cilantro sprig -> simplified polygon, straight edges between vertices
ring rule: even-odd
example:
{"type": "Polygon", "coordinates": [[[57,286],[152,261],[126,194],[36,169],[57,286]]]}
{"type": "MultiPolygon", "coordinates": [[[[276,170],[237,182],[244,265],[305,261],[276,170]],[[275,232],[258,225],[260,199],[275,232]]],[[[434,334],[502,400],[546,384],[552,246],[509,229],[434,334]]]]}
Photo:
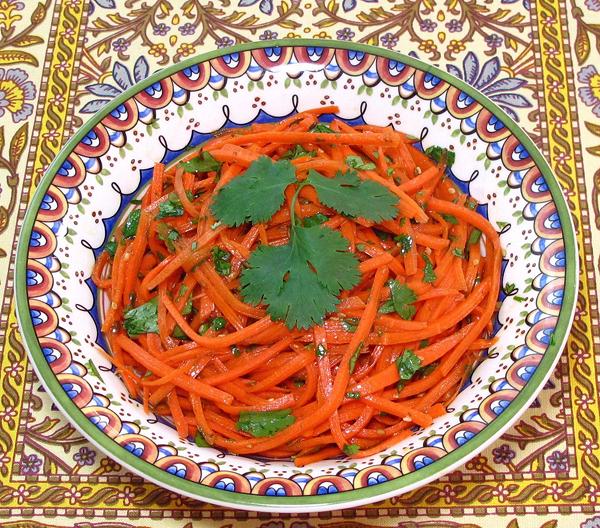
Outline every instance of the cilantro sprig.
{"type": "Polygon", "coordinates": [[[269,314],[275,320],[285,320],[287,327],[307,328],[315,324],[321,324],[325,314],[334,311],[339,301],[337,297],[342,290],[354,287],[359,281],[358,261],[354,255],[347,251],[347,242],[338,232],[320,225],[305,227],[292,223],[289,243],[282,246],[273,246],[261,245],[251,254],[247,262],[249,267],[243,271],[240,279],[241,293],[245,301],[254,304],[265,303],[269,314]]]}

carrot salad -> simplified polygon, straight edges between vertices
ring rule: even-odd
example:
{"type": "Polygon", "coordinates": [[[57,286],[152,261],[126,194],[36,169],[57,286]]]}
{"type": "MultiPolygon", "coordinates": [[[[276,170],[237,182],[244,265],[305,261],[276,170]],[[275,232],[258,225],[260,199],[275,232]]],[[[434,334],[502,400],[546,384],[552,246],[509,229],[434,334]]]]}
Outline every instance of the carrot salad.
{"type": "Polygon", "coordinates": [[[173,167],[156,164],[148,190],[124,222],[118,226],[97,261],[92,280],[109,298],[102,328],[110,346],[112,362],[132,396],[142,402],[146,409],[171,420],[180,437],[238,454],[291,458],[299,467],[325,458],[370,456],[409,436],[415,427],[428,427],[457,393],[480,354],[493,343],[492,326],[499,290],[502,253],[498,235],[490,223],[474,210],[477,204],[457,187],[445,173],[456,153],[437,146],[420,152],[412,139],[392,129],[368,125],[351,126],[338,119],[324,124],[318,117],[339,111],[334,106],[301,112],[280,122],[223,131],[173,167]]]}

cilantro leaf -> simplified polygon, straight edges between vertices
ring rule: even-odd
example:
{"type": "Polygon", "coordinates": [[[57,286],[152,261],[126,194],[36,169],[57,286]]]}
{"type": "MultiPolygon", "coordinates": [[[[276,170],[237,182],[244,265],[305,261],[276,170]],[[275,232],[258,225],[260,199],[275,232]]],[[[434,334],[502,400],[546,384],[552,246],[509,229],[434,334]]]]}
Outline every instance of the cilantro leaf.
{"type": "Polygon", "coordinates": [[[344,453],[349,456],[356,454],[360,451],[360,446],[357,444],[351,443],[353,444],[345,444],[343,448],[344,453]]]}
{"type": "Polygon", "coordinates": [[[458,220],[457,219],[454,215],[448,214],[441,214],[442,218],[451,224],[456,225],[458,224],[458,220]]]}
{"type": "Polygon", "coordinates": [[[358,261],[354,255],[346,250],[347,242],[337,231],[319,225],[311,227],[292,226],[290,243],[280,246],[259,246],[250,256],[247,262],[249,267],[242,272],[240,283],[242,295],[245,301],[256,305],[263,301],[267,306],[267,311],[274,320],[285,320],[287,327],[309,328],[312,324],[320,324],[325,314],[333,311],[339,301],[337,297],[341,290],[353,288],[359,281],[358,261]]]}
{"type": "Polygon", "coordinates": [[[359,170],[374,170],[376,167],[374,163],[370,162],[366,162],[359,156],[350,155],[352,156],[346,156],[345,161],[346,165],[350,168],[353,168],[359,170]]]}
{"type": "MultiPolygon", "coordinates": [[[[411,304],[418,300],[413,290],[411,289],[405,284],[400,283],[396,280],[390,280],[389,284],[391,296],[391,304],[394,310],[402,319],[408,320],[415,316],[416,308],[411,304]]],[[[388,303],[384,303],[383,308],[388,303]]]]}
{"type": "Polygon", "coordinates": [[[282,409],[280,410],[259,412],[261,411],[242,411],[239,416],[236,426],[237,430],[248,433],[255,437],[267,437],[272,436],[278,432],[290,426],[295,422],[295,418],[290,409],[282,409]]]}
{"type": "Polygon", "coordinates": [[[153,299],[135,308],[130,309],[124,312],[124,327],[130,337],[134,337],[146,333],[158,333],[158,313],[157,309],[158,305],[158,298],[154,297],[153,299]]]}
{"type": "Polygon", "coordinates": [[[360,217],[377,222],[394,218],[398,213],[396,206],[398,202],[398,198],[382,185],[371,180],[361,180],[354,171],[344,173],[338,172],[334,178],[328,178],[311,169],[305,182],[315,188],[320,199],[326,206],[331,207],[340,213],[355,217],[360,217]]]}
{"type": "Polygon", "coordinates": [[[477,229],[473,229],[470,234],[467,244],[470,245],[478,243],[481,237],[482,232],[481,231],[477,229]]]}
{"type": "Polygon", "coordinates": [[[316,213],[315,215],[308,217],[304,218],[303,221],[303,226],[306,227],[310,227],[315,225],[319,225],[328,221],[329,219],[327,216],[321,213],[316,213]]]}
{"type": "Polygon", "coordinates": [[[393,238],[397,243],[400,249],[400,254],[405,255],[412,249],[413,241],[411,236],[407,234],[402,234],[393,238]]]}
{"type": "Polygon", "coordinates": [[[301,145],[296,145],[291,149],[290,149],[280,156],[279,160],[289,160],[298,158],[306,156],[311,157],[315,157],[317,153],[316,151],[308,151],[301,145]]]}
{"type": "Polygon", "coordinates": [[[422,257],[425,263],[424,270],[423,282],[428,283],[434,283],[437,277],[434,271],[433,265],[429,257],[426,253],[423,253],[422,257]]]}
{"type": "Polygon", "coordinates": [[[395,362],[398,372],[400,379],[406,381],[411,379],[414,375],[421,367],[421,360],[418,356],[413,353],[413,351],[408,349],[404,351],[402,355],[397,358],[395,362]]]}
{"type": "Polygon", "coordinates": [[[185,315],[183,316],[189,315],[192,311],[193,307],[192,304],[192,300],[191,298],[187,300],[183,307],[181,311],[181,315],[185,315]]]}
{"type": "Polygon", "coordinates": [[[353,353],[349,361],[349,368],[350,374],[352,374],[356,368],[356,364],[362,350],[363,346],[361,342],[359,345],[353,353]]]}
{"type": "Polygon", "coordinates": [[[104,250],[112,257],[114,257],[116,252],[117,246],[117,242],[113,239],[111,240],[105,244],[104,250]]]}
{"type": "Polygon", "coordinates": [[[323,123],[318,123],[309,131],[316,133],[335,133],[329,126],[323,123]]]}
{"type": "Polygon", "coordinates": [[[454,164],[456,155],[455,152],[451,151],[446,148],[438,146],[431,146],[426,149],[425,152],[426,155],[433,160],[438,163],[445,161],[447,169],[449,168],[454,164]]]}
{"type": "Polygon", "coordinates": [[[223,330],[226,326],[227,325],[227,321],[222,317],[218,317],[214,318],[211,324],[211,328],[215,330],[215,331],[219,331],[223,330]]]}
{"type": "Polygon", "coordinates": [[[222,163],[214,159],[214,158],[208,151],[203,151],[196,157],[188,161],[179,163],[179,166],[183,168],[186,172],[193,173],[202,173],[216,171],[220,169],[222,163]]]}
{"type": "Polygon", "coordinates": [[[228,276],[231,272],[232,267],[230,262],[232,254],[227,251],[222,249],[218,246],[214,246],[211,251],[212,258],[215,269],[220,275],[224,276],[228,276]]]}
{"type": "Polygon", "coordinates": [[[124,225],[122,233],[125,238],[130,238],[136,235],[141,213],[141,209],[134,209],[128,216],[124,225]]]}
{"type": "Polygon", "coordinates": [[[194,439],[194,442],[197,446],[202,447],[210,447],[210,445],[206,440],[204,436],[198,431],[194,439]]]}
{"type": "Polygon", "coordinates": [[[170,252],[174,252],[176,248],[175,247],[174,242],[180,238],[180,233],[176,229],[172,228],[166,223],[158,223],[157,228],[157,233],[160,240],[164,241],[166,246],[170,252]]]}
{"type": "Polygon", "coordinates": [[[159,219],[169,217],[175,217],[182,216],[184,213],[183,205],[178,197],[175,193],[170,193],[167,201],[163,202],[159,204],[159,212],[156,218],[159,219]]]}
{"type": "Polygon", "coordinates": [[[220,189],[219,193],[215,197],[211,205],[211,211],[219,221],[230,226],[239,226],[249,221],[255,223],[265,222],[280,208],[284,201],[284,190],[290,184],[296,181],[294,166],[288,161],[273,161],[265,156],[261,156],[249,166],[245,172],[220,189]]]}

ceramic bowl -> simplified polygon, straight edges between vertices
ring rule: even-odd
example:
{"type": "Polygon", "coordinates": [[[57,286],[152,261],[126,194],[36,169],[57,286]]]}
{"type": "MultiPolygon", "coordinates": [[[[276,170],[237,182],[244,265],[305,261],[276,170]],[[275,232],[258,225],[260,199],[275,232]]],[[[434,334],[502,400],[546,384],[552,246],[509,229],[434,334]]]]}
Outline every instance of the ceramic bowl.
{"type": "Polygon", "coordinates": [[[462,80],[412,57],[352,43],[296,40],[252,43],[195,57],[158,72],[128,89],[101,108],[69,142],[53,162],[34,195],[21,231],[16,268],[17,306],[22,333],[34,367],[55,402],[90,441],[126,467],[161,486],[201,500],[237,508],[286,512],[307,512],[355,506],[393,496],[424,484],[458,466],[497,438],[527,408],[552,371],[568,333],[575,305],[577,260],[572,221],[556,179],[535,145],[505,111],[462,80]],[[340,107],[339,117],[351,123],[390,125],[419,139],[420,146],[443,145],[458,153],[452,176],[455,182],[479,202],[478,211],[497,227],[505,253],[498,318],[495,327],[497,342],[484,356],[461,393],[429,429],[415,429],[412,436],[380,454],[360,460],[334,459],[297,469],[293,463],[236,456],[179,439],[173,427],[145,413],[139,403],[129,398],[124,386],[98,348],[107,346],[99,330],[101,314],[96,288],[89,277],[96,258],[133,197],[144,190],[156,161],[169,162],[210,137],[215,130],[277,120],[304,109],[333,103],[340,107]]]}

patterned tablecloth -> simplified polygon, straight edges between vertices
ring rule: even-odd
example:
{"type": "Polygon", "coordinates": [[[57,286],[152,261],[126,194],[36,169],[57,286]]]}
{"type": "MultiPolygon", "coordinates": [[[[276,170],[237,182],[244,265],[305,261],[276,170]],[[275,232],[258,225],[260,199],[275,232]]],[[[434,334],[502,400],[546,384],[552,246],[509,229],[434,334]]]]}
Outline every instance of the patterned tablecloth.
{"type": "Polygon", "coordinates": [[[600,349],[596,277],[600,259],[600,0],[280,0],[0,0],[0,526],[152,527],[230,526],[271,528],[404,526],[413,527],[600,528],[600,484],[598,384],[600,349]],[[554,375],[524,417],[491,447],[446,478],[405,495],[358,509],[311,515],[282,516],[234,511],[199,503],[146,483],[91,447],[57,411],[32,372],[18,332],[14,313],[12,265],[19,227],[32,192],[49,163],[77,127],[114,95],[92,88],[103,81],[123,89],[157,69],[197,53],[245,41],[280,37],[314,37],[363,42],[412,53],[439,65],[476,86],[517,119],[545,153],[562,184],[575,219],[580,250],[579,298],[572,334],[554,375]]]}

